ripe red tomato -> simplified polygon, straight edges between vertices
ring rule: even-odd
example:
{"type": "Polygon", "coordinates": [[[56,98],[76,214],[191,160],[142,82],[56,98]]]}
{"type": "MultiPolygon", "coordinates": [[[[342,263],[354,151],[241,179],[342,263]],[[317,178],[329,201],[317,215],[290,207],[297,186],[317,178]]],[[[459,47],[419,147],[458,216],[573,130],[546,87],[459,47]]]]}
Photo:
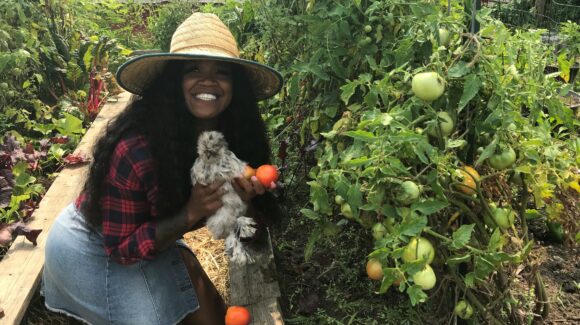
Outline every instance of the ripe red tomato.
{"type": "Polygon", "coordinates": [[[269,188],[271,183],[277,181],[279,176],[278,170],[275,166],[266,164],[261,166],[257,168],[255,177],[256,176],[262,185],[269,188]]]}
{"type": "Polygon", "coordinates": [[[240,306],[230,306],[227,310],[225,318],[225,325],[248,325],[251,321],[251,317],[250,313],[246,307],[240,306]]]}

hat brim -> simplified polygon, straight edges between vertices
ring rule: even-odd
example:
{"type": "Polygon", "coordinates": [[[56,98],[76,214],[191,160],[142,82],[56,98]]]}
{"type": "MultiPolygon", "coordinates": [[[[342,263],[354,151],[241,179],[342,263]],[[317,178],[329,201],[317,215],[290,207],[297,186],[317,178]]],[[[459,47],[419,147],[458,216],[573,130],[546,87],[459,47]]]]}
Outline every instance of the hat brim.
{"type": "Polygon", "coordinates": [[[247,77],[257,99],[262,100],[271,97],[280,91],[284,82],[281,74],[272,68],[254,61],[237,58],[226,57],[198,54],[154,53],[150,53],[133,58],[121,65],[117,71],[116,78],[119,85],[126,90],[134,94],[142,95],[144,90],[149,86],[152,81],[158,77],[163,70],[165,65],[168,61],[179,60],[210,60],[234,63],[244,68],[247,77]]]}

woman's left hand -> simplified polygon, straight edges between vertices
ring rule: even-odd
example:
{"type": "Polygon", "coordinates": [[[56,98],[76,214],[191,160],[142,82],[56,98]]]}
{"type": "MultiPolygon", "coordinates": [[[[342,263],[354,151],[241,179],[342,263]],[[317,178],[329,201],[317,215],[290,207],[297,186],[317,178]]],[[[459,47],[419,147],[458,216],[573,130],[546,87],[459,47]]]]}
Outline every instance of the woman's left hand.
{"type": "MultiPolygon", "coordinates": [[[[232,184],[234,188],[243,201],[248,202],[257,195],[265,194],[267,188],[262,185],[255,176],[253,176],[249,179],[242,177],[235,178],[232,184]]],[[[274,183],[274,187],[269,189],[274,189],[275,185],[274,183]]]]}

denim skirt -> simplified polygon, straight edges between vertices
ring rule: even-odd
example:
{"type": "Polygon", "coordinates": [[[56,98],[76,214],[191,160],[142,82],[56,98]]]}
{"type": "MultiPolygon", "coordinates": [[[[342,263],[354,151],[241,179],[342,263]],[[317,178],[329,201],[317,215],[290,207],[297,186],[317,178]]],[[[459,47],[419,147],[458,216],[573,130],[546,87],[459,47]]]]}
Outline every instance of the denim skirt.
{"type": "Polygon", "coordinates": [[[144,260],[128,265],[119,264],[105,254],[102,234],[90,228],[74,204],[70,204],[58,216],[49,232],[45,249],[45,263],[42,280],[41,293],[45,298],[46,307],[53,311],[60,312],[90,324],[153,324],[160,325],[178,323],[188,314],[200,309],[196,293],[181,256],[179,246],[187,246],[182,240],[160,253],[152,260],[144,260]]]}

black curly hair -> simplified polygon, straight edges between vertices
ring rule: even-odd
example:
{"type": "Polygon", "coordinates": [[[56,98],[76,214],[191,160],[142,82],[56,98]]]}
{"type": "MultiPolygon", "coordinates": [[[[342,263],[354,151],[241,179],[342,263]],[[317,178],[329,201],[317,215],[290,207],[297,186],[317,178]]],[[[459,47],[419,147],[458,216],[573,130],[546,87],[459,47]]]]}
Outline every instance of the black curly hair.
{"type": "MultiPolygon", "coordinates": [[[[106,132],[95,145],[93,159],[83,191],[85,198],[80,208],[88,223],[96,227],[100,226],[102,222],[101,208],[99,203],[103,195],[103,183],[110,167],[110,161],[118,142],[128,134],[134,133],[143,135],[147,140],[152,155],[156,162],[159,194],[156,206],[160,218],[174,215],[184,206],[191,192],[191,185],[189,171],[197,156],[196,147],[197,138],[192,129],[196,119],[186,108],[181,86],[183,61],[170,61],[166,65],[163,73],[144,91],[142,96],[133,96],[127,107],[113,120],[107,125],[106,132]]],[[[240,158],[254,168],[270,162],[270,149],[265,125],[261,117],[257,101],[241,68],[233,64],[233,91],[232,102],[220,116],[218,130],[224,134],[230,149],[240,158]]],[[[265,226],[279,218],[280,212],[273,195],[267,194],[254,198],[253,204],[258,213],[257,221],[265,226]]]]}

